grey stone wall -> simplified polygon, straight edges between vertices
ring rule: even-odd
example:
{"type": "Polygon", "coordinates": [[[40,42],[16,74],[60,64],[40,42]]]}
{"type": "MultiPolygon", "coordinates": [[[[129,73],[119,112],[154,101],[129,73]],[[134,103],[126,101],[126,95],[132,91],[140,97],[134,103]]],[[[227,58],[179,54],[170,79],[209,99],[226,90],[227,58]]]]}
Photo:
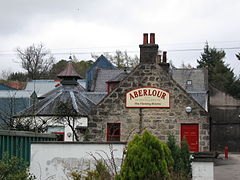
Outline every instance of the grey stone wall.
{"type": "Polygon", "coordinates": [[[141,124],[143,129],[147,129],[161,140],[166,141],[167,137],[170,132],[174,133],[178,142],[180,142],[181,130],[181,124],[187,123],[192,124],[199,124],[199,151],[205,151],[209,150],[209,127],[208,114],[191,96],[186,93],[184,89],[173,80],[166,70],[166,64],[162,64],[162,66],[156,63],[141,63],[105,98],[98,105],[92,112],[92,115],[89,116],[89,131],[90,139],[96,141],[106,141],[107,123],[121,123],[121,141],[127,141],[132,138],[132,136],[138,132],[141,124]],[[139,87],[157,87],[169,92],[170,92],[170,108],[142,108],[142,125],[140,122],[140,108],[125,108],[125,96],[126,92],[139,87]],[[192,112],[187,115],[185,109],[188,106],[192,107],[192,112]]]}

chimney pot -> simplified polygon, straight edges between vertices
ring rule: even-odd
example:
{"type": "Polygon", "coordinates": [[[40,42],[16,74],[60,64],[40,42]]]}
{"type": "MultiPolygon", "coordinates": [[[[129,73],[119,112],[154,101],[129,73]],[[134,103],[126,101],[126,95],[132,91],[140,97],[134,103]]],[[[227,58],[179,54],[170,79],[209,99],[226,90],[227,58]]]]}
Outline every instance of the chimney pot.
{"type": "Polygon", "coordinates": [[[155,44],[155,33],[150,33],[150,44],[155,44]]]}
{"type": "Polygon", "coordinates": [[[156,61],[157,63],[161,63],[161,55],[157,55],[156,57],[156,61]]]}
{"type": "Polygon", "coordinates": [[[143,44],[148,44],[148,33],[144,33],[143,36],[143,44]]]}
{"type": "Polygon", "coordinates": [[[167,61],[167,51],[163,51],[163,63],[166,63],[167,61]]]}

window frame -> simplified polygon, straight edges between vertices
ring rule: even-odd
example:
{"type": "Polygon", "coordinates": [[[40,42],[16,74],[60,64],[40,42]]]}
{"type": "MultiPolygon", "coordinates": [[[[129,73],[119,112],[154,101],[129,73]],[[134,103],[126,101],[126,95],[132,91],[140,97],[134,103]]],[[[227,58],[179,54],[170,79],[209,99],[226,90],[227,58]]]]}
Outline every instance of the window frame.
{"type": "Polygon", "coordinates": [[[121,139],[121,123],[107,123],[107,135],[106,133],[107,137],[107,141],[109,142],[110,141],[120,141],[121,139]],[[117,128],[113,131],[116,131],[117,133],[110,134],[111,128],[117,128]],[[114,140],[110,139],[113,137],[114,138],[119,138],[118,140],[114,140]],[[117,127],[114,127],[115,126],[117,127]],[[119,134],[118,132],[119,131],[119,134]]]}

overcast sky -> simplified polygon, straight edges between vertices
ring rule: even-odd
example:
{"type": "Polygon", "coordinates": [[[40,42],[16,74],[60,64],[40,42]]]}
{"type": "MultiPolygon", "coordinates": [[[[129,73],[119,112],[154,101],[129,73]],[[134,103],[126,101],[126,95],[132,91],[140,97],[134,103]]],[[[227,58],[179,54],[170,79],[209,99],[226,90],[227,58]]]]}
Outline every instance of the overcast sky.
{"type": "Polygon", "coordinates": [[[0,0],[0,71],[20,71],[21,67],[16,61],[15,49],[18,47],[25,48],[29,45],[43,43],[46,47],[52,51],[57,61],[68,58],[70,53],[75,54],[79,60],[87,59],[91,59],[91,52],[99,54],[102,52],[112,52],[117,49],[122,50],[126,50],[134,54],[139,54],[139,49],[138,45],[142,43],[142,33],[156,33],[156,43],[159,44],[159,50],[168,50],[168,57],[172,60],[174,65],[179,66],[183,63],[196,66],[196,61],[200,56],[205,42],[208,41],[211,47],[222,48],[226,51],[226,63],[230,64],[236,74],[240,74],[240,62],[236,59],[235,54],[240,52],[240,15],[239,11],[240,7],[240,0],[129,0],[26,0],[0,0]]]}

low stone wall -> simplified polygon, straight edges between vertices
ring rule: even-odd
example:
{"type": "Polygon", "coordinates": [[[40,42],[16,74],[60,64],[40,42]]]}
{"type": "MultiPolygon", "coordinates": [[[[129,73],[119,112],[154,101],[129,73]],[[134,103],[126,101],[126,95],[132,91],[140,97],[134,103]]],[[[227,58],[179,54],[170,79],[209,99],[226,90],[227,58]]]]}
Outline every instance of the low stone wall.
{"type": "Polygon", "coordinates": [[[123,153],[126,143],[96,143],[86,142],[88,143],[80,142],[37,142],[31,144],[31,151],[30,172],[34,174],[37,179],[41,180],[46,179],[57,180],[61,179],[62,180],[69,179],[70,173],[76,171],[80,172],[85,173],[87,169],[93,169],[96,161],[94,158],[99,159],[104,159],[111,166],[109,159],[111,156],[111,152],[113,152],[115,163],[116,161],[117,169],[119,172],[121,163],[123,157],[123,153]]]}

